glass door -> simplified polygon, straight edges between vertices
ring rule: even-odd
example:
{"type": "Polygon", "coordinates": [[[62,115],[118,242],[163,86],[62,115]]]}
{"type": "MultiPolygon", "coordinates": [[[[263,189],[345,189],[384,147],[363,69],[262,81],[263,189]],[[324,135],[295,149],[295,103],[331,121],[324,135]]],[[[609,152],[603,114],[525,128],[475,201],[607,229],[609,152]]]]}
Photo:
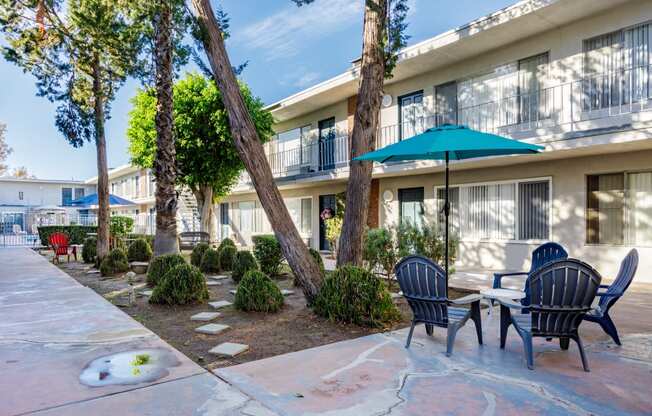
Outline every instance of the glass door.
{"type": "Polygon", "coordinates": [[[319,149],[319,170],[329,170],[335,168],[335,118],[333,117],[319,121],[318,125],[319,135],[318,143],[319,149]]]}
{"type": "Polygon", "coordinates": [[[410,188],[406,189],[399,189],[398,193],[399,201],[399,216],[401,224],[410,224],[419,227],[419,228],[423,226],[424,207],[424,188],[410,188]]]}
{"type": "Polygon", "coordinates": [[[319,250],[331,250],[330,244],[326,238],[326,230],[325,223],[322,217],[325,210],[328,209],[331,211],[331,215],[336,215],[336,205],[337,207],[336,196],[333,194],[326,195],[319,195],[319,211],[320,215],[319,220],[319,250]]]}
{"type": "Polygon", "coordinates": [[[400,140],[406,139],[423,132],[423,92],[419,91],[405,96],[399,97],[399,126],[400,140]]]}

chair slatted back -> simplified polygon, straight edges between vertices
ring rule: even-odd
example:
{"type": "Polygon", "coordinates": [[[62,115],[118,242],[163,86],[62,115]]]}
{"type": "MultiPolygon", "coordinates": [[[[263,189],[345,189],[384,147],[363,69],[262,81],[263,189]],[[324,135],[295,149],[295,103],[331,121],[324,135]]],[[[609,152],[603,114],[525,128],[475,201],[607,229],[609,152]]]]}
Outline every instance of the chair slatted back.
{"type": "Polygon", "coordinates": [[[621,263],[619,271],[615,280],[607,289],[606,293],[615,296],[605,296],[601,297],[599,304],[600,309],[605,312],[622,296],[631,283],[637,270],[639,259],[637,249],[632,249],[623,260],[621,263]]]}
{"type": "Polygon", "coordinates": [[[446,326],[448,322],[448,306],[446,274],[442,268],[431,260],[422,256],[412,255],[404,258],[396,265],[395,272],[399,285],[413,312],[416,320],[442,326],[446,326]]]}
{"type": "Polygon", "coordinates": [[[601,281],[601,275],[589,265],[578,260],[569,258],[551,262],[534,272],[529,278],[531,301],[529,309],[531,314],[533,335],[542,336],[562,336],[576,334],[578,327],[586,313],[590,310],[601,281]]]}
{"type": "Polygon", "coordinates": [[[56,232],[51,234],[49,238],[49,243],[55,250],[55,255],[64,255],[68,254],[69,243],[69,239],[67,234],[60,232],[56,232]]]}
{"type": "Polygon", "coordinates": [[[560,259],[564,259],[568,257],[568,253],[560,244],[553,242],[548,242],[541,245],[534,250],[532,254],[532,258],[530,272],[531,273],[546,264],[552,261],[560,259]]]}

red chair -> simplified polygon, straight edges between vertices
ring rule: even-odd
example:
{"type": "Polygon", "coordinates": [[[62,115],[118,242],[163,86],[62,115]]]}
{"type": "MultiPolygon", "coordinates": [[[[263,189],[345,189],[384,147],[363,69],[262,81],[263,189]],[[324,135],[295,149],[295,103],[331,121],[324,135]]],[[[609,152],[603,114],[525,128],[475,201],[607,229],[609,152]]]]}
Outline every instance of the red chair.
{"type": "Polygon", "coordinates": [[[76,250],[70,251],[69,238],[65,233],[60,232],[56,232],[51,234],[49,238],[49,243],[54,253],[53,263],[59,263],[59,256],[66,255],[69,263],[70,260],[70,256],[72,253],[77,261],[76,250]]]}

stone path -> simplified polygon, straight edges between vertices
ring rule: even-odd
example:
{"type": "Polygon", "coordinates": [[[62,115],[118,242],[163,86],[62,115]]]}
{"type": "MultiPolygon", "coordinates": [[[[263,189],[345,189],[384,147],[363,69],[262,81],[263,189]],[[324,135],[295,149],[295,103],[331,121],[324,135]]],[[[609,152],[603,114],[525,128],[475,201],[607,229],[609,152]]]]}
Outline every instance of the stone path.
{"type": "Polygon", "coordinates": [[[225,342],[209,350],[209,353],[220,356],[233,357],[246,351],[249,349],[249,346],[245,344],[233,343],[229,342],[225,342]]]}
{"type": "Polygon", "coordinates": [[[196,332],[208,335],[216,335],[230,328],[230,326],[221,324],[217,324],[211,323],[213,324],[207,324],[199,327],[195,329],[196,332]]]}
{"type": "Polygon", "coordinates": [[[223,300],[222,301],[218,301],[210,302],[208,304],[215,309],[218,309],[232,305],[232,302],[231,302],[223,300]]]}
{"type": "Polygon", "coordinates": [[[210,321],[222,315],[218,312],[202,312],[191,316],[190,320],[194,321],[210,321]]]}
{"type": "MultiPolygon", "coordinates": [[[[90,289],[82,286],[43,257],[26,248],[2,248],[0,252],[0,387],[0,415],[7,416],[31,414],[71,416],[82,415],[275,415],[270,410],[200,367],[127,315],[90,289]],[[114,354],[132,354],[141,351],[151,354],[163,354],[168,358],[159,362],[154,379],[133,384],[107,384],[100,387],[92,387],[82,384],[81,373],[88,374],[92,367],[84,368],[99,358],[101,363],[107,361],[103,358],[114,354]]],[[[115,378],[109,369],[104,377],[96,372],[95,383],[110,381],[115,378]]]]}

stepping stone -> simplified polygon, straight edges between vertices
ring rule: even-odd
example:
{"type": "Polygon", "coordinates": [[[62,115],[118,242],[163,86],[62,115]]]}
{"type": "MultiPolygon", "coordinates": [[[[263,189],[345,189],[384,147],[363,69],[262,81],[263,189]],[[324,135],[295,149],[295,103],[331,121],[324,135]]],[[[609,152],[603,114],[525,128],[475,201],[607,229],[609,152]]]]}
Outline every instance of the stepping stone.
{"type": "Polygon", "coordinates": [[[209,305],[215,309],[220,309],[220,308],[232,305],[232,303],[231,302],[222,300],[222,301],[209,302],[209,305]]]}
{"type": "Polygon", "coordinates": [[[227,279],[230,277],[226,275],[209,275],[208,274],[207,279],[220,280],[227,279]]]}
{"type": "Polygon", "coordinates": [[[229,290],[229,292],[230,294],[235,296],[237,291],[236,289],[231,289],[233,290],[229,290]]]}
{"type": "Polygon", "coordinates": [[[191,321],[210,321],[222,315],[218,312],[201,312],[190,317],[191,321]]]}
{"type": "Polygon", "coordinates": [[[401,293],[397,293],[391,292],[390,295],[391,299],[395,299],[403,297],[401,293]]]}
{"type": "Polygon", "coordinates": [[[281,292],[281,293],[283,296],[287,296],[291,295],[295,293],[293,290],[282,289],[281,292]]]}
{"type": "Polygon", "coordinates": [[[152,296],[153,290],[147,290],[142,292],[141,292],[144,296],[148,296],[148,297],[152,296]]]}
{"type": "Polygon", "coordinates": [[[92,269],[87,271],[87,274],[99,274],[100,272],[100,271],[96,269],[92,269]]]}
{"type": "Polygon", "coordinates": [[[207,280],[206,284],[208,285],[206,286],[220,286],[222,283],[218,281],[212,280],[207,280]]]}
{"type": "Polygon", "coordinates": [[[230,328],[228,325],[219,324],[215,324],[211,323],[213,324],[209,324],[201,326],[195,329],[195,333],[196,332],[209,335],[216,335],[230,328]]]}
{"type": "Polygon", "coordinates": [[[235,343],[225,342],[209,350],[209,353],[216,355],[229,357],[233,357],[239,354],[248,350],[249,346],[245,344],[241,344],[235,343]]]}

